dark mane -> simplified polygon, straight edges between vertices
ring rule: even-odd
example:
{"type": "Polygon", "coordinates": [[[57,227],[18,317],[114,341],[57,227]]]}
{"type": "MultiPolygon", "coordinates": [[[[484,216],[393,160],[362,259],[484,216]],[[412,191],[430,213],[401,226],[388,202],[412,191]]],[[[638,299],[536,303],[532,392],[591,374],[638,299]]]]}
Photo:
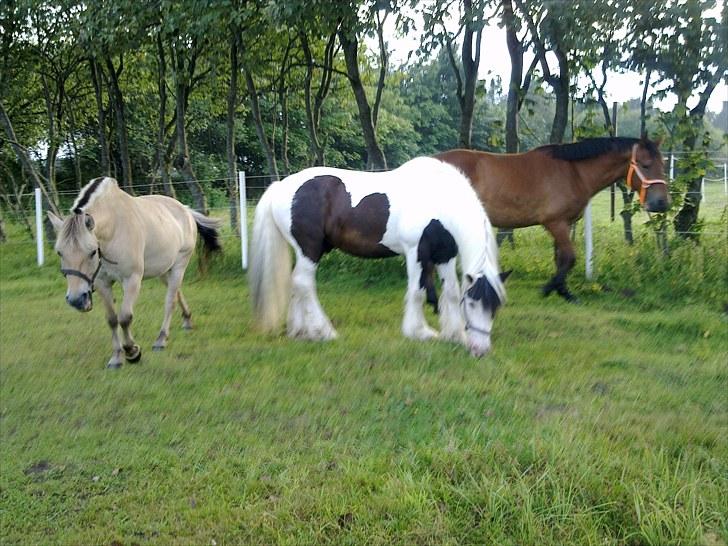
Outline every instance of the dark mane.
{"type": "Polygon", "coordinates": [[[547,154],[556,159],[568,161],[577,161],[595,158],[608,153],[622,153],[630,150],[636,144],[641,142],[653,157],[657,157],[658,151],[657,145],[649,140],[640,141],[640,139],[624,137],[604,137],[602,138],[588,138],[574,143],[545,145],[535,149],[547,154]]]}
{"type": "Polygon", "coordinates": [[[78,197],[74,206],[72,212],[79,214],[83,211],[83,209],[88,203],[91,197],[100,185],[105,179],[105,177],[99,177],[91,181],[82,191],[82,194],[78,197]]]}

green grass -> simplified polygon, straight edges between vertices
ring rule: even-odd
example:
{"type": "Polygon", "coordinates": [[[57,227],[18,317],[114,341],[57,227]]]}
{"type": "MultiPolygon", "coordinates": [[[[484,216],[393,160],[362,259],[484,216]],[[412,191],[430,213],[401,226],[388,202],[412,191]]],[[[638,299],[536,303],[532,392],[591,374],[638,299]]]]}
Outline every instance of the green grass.
{"type": "MultiPolygon", "coordinates": [[[[329,344],[298,342],[254,332],[236,239],[226,238],[226,252],[203,278],[191,267],[185,287],[197,329],[186,334],[177,315],[166,352],[150,351],[162,318],[163,286],[147,280],[135,311],[134,330],[145,351],[141,364],[105,371],[111,344],[101,309],[82,315],[64,305],[64,283],[54,257],[40,270],[35,267],[33,248],[17,238],[0,247],[0,535],[2,544],[487,544],[508,545],[617,544],[728,544],[728,409],[726,236],[705,237],[702,246],[678,245],[664,258],[636,217],[637,243],[632,249],[622,244],[619,226],[604,220],[605,200],[597,207],[596,280],[583,281],[583,265],[577,266],[570,281],[582,304],[540,298],[539,287],[551,273],[551,243],[538,227],[516,232],[518,248],[502,250],[502,264],[516,270],[509,282],[509,301],[496,319],[493,353],[481,361],[470,358],[464,348],[439,342],[416,343],[399,335],[404,287],[403,265],[398,259],[368,262],[331,255],[320,270],[320,297],[341,337],[329,344]]],[[[725,225],[713,221],[705,229],[725,233],[725,225]]]]}

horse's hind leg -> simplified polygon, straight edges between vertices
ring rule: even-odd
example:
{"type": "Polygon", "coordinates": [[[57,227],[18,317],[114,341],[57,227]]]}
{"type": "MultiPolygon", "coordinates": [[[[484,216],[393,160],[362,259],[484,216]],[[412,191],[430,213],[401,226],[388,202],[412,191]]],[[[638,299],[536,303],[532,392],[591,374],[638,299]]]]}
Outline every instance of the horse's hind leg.
{"type": "Polygon", "coordinates": [[[140,292],[142,276],[138,273],[134,273],[122,282],[123,290],[123,298],[119,315],[119,324],[121,327],[124,340],[122,346],[125,353],[125,357],[128,362],[137,362],[140,360],[142,351],[133,338],[130,327],[133,317],[133,307],[140,292]]]}
{"type": "Polygon", "coordinates": [[[313,340],[329,340],[337,338],[337,334],[321,306],[316,293],[315,276],[317,264],[298,251],[296,263],[292,273],[291,286],[291,296],[288,315],[287,330],[289,337],[298,337],[313,340]]]}
{"type": "Polygon", "coordinates": [[[165,282],[167,288],[165,300],[164,316],[160,332],[153,346],[153,350],[161,350],[165,348],[169,335],[169,330],[173,311],[176,300],[180,299],[183,317],[186,326],[191,326],[189,309],[179,289],[184,277],[185,270],[187,263],[176,265],[161,279],[165,282]]]}
{"type": "Polygon", "coordinates": [[[112,346],[113,350],[112,355],[107,364],[107,368],[119,368],[122,364],[122,345],[119,338],[118,329],[118,318],[114,306],[112,287],[111,282],[99,278],[95,284],[98,294],[100,295],[106,311],[106,317],[112,336],[112,346]]]}
{"type": "Polygon", "coordinates": [[[569,223],[565,222],[557,222],[545,225],[546,229],[551,233],[554,238],[555,244],[555,253],[556,273],[543,288],[543,295],[547,296],[554,290],[561,296],[568,301],[576,301],[576,297],[567,289],[566,279],[569,272],[573,267],[575,262],[575,254],[572,241],[569,235],[570,228],[569,223]]]}
{"type": "Polygon", "coordinates": [[[189,330],[193,329],[193,325],[191,319],[191,312],[188,304],[182,293],[181,288],[178,288],[177,295],[177,301],[179,302],[182,314],[183,322],[183,330],[189,330]]]}
{"type": "Polygon", "coordinates": [[[440,334],[441,338],[459,343],[465,343],[465,336],[464,323],[459,305],[460,291],[456,268],[456,261],[454,257],[448,262],[437,266],[438,273],[442,281],[442,292],[439,301],[439,306],[440,334]]]}
{"type": "Polygon", "coordinates": [[[422,267],[418,260],[417,248],[416,247],[406,252],[406,260],[408,279],[407,291],[405,297],[405,308],[402,326],[402,332],[404,336],[409,338],[423,340],[432,338],[438,335],[436,331],[428,326],[424,315],[423,306],[426,297],[425,290],[420,284],[422,272],[422,267]]]}

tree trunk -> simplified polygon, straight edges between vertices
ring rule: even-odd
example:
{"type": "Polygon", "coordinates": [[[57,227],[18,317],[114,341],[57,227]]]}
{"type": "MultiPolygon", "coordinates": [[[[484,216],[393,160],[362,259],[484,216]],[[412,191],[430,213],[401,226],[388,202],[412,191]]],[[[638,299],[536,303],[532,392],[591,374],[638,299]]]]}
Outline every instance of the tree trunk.
{"type": "Polygon", "coordinates": [[[268,172],[271,182],[279,178],[275,155],[270,142],[266,134],[261,115],[260,110],[255,83],[249,70],[244,66],[244,72],[246,83],[251,105],[251,110],[259,142],[266,156],[268,167],[268,172]]]}
{"type": "Polygon", "coordinates": [[[188,94],[190,89],[186,76],[184,56],[177,51],[175,70],[176,104],[176,128],[177,156],[175,162],[175,166],[182,176],[191,195],[194,209],[204,214],[208,213],[206,197],[196,177],[191,163],[188,144],[186,136],[186,128],[185,124],[188,94]]]}
{"type": "Polygon", "coordinates": [[[97,111],[98,141],[100,152],[101,175],[110,175],[109,146],[106,135],[106,113],[103,102],[102,81],[103,73],[95,58],[89,60],[91,72],[91,77],[94,89],[97,111]]]}
{"type": "Polygon", "coordinates": [[[361,128],[367,154],[367,169],[376,170],[387,170],[386,158],[377,140],[371,111],[364,87],[361,80],[358,64],[358,42],[356,38],[349,38],[346,29],[340,29],[338,35],[344,54],[348,77],[356,100],[361,128]]]}
{"type": "MultiPolygon", "coordinates": [[[[697,239],[698,234],[693,232],[693,228],[698,219],[698,215],[702,198],[701,186],[702,182],[702,177],[698,176],[693,176],[687,181],[683,205],[674,219],[675,232],[684,238],[690,238],[697,239]]],[[[685,151],[694,152],[699,130],[702,126],[703,114],[689,117],[685,122],[691,124],[691,130],[688,136],[683,140],[683,148],[685,151]]],[[[694,162],[697,158],[694,154],[689,154],[680,162],[687,163],[694,162]]],[[[693,172],[696,170],[689,165],[686,171],[693,172]]]]}
{"type": "Polygon", "coordinates": [[[646,127],[646,112],[648,92],[649,85],[651,74],[651,69],[648,68],[645,77],[640,105],[640,136],[646,136],[647,132],[646,127]]]}
{"type": "Polygon", "coordinates": [[[518,124],[519,100],[523,75],[523,48],[517,36],[516,23],[511,0],[503,0],[503,13],[502,17],[506,30],[507,45],[511,63],[511,70],[507,100],[506,123],[506,153],[517,153],[519,149],[518,124]]]}
{"type": "Polygon", "coordinates": [[[56,160],[58,149],[55,109],[54,104],[54,97],[52,98],[46,75],[41,76],[43,94],[46,107],[47,121],[48,147],[46,155],[46,179],[49,191],[52,195],[55,202],[58,202],[58,197],[56,185],[56,160]]]}
{"type": "Polygon", "coordinates": [[[229,200],[230,220],[230,226],[233,231],[239,234],[238,218],[237,175],[237,167],[235,147],[235,123],[237,102],[238,74],[239,70],[238,57],[238,41],[236,36],[232,35],[230,41],[230,49],[229,53],[230,61],[230,78],[227,99],[226,134],[226,150],[228,175],[227,186],[229,200]]]}
{"type": "MultiPolygon", "coordinates": [[[[709,99],[715,88],[724,77],[728,67],[728,61],[724,56],[709,80],[708,84],[700,94],[699,103],[689,111],[685,124],[688,129],[687,136],[684,140],[684,151],[695,152],[699,136],[703,130],[703,121],[709,99]]],[[[697,238],[697,234],[692,231],[698,219],[700,204],[702,197],[701,186],[702,176],[695,175],[688,182],[683,205],[674,220],[675,229],[680,235],[686,238],[697,238]]],[[[694,152],[687,155],[687,160],[694,160],[698,159],[694,152]]],[[[722,17],[724,23],[728,12],[728,6],[725,6],[722,17]]],[[[691,169],[692,173],[696,169],[691,169]]]]}
{"type": "Polygon", "coordinates": [[[281,149],[281,155],[284,165],[285,172],[290,174],[291,170],[288,151],[289,139],[289,124],[288,101],[288,93],[286,87],[281,87],[279,90],[279,99],[282,115],[282,126],[281,149]]]}
{"type": "Polygon", "coordinates": [[[72,109],[69,104],[69,135],[70,145],[73,151],[73,155],[74,171],[78,189],[80,190],[83,185],[81,169],[81,165],[76,138],[76,130],[75,117],[72,109]]]}
{"type": "Polygon", "coordinates": [[[314,99],[312,101],[312,83],[314,63],[307,36],[303,32],[299,35],[306,65],[306,72],[304,78],[304,96],[309,142],[310,160],[312,165],[317,166],[324,165],[324,147],[321,143],[319,136],[320,113],[325,99],[328,94],[333,73],[332,67],[335,55],[336,32],[332,32],[329,37],[325,48],[321,79],[314,99]]]}
{"type": "Polygon", "coordinates": [[[105,60],[109,74],[109,94],[110,100],[115,116],[116,124],[115,124],[118,148],[118,161],[120,166],[122,187],[133,196],[131,163],[128,142],[128,135],[127,131],[124,98],[119,83],[119,77],[123,69],[123,57],[120,57],[119,69],[116,69],[110,56],[106,56],[105,60]]]}
{"type": "Polygon", "coordinates": [[[461,113],[460,134],[460,147],[467,148],[472,148],[472,126],[475,107],[475,92],[477,81],[477,74],[479,66],[482,35],[482,29],[474,31],[472,0],[463,0],[464,13],[467,20],[465,28],[461,53],[461,61],[463,66],[464,80],[463,92],[460,98],[461,113]],[[475,46],[472,44],[475,37],[475,46]]]}
{"type": "Polygon", "coordinates": [[[569,92],[569,75],[568,60],[565,53],[558,47],[555,51],[559,66],[559,76],[550,79],[549,83],[553,87],[556,98],[556,103],[555,112],[550,137],[550,143],[555,144],[562,143],[568,122],[569,92]]]}
{"type": "Polygon", "coordinates": [[[378,122],[378,118],[388,66],[389,55],[388,57],[387,45],[384,39],[384,32],[383,28],[389,12],[385,12],[385,15],[380,21],[379,16],[379,11],[375,5],[377,20],[377,31],[379,50],[380,65],[374,104],[372,111],[372,122],[375,130],[378,122]]]}
{"type": "MultiPolygon", "coordinates": [[[[166,143],[167,139],[168,127],[166,120],[167,94],[167,87],[166,76],[167,72],[166,61],[166,56],[160,32],[156,37],[158,69],[157,79],[159,102],[159,107],[156,148],[155,155],[154,177],[160,177],[162,192],[166,195],[174,198],[176,193],[169,179],[169,158],[170,154],[166,143]]],[[[176,121],[176,114],[173,120],[176,121]]]]}

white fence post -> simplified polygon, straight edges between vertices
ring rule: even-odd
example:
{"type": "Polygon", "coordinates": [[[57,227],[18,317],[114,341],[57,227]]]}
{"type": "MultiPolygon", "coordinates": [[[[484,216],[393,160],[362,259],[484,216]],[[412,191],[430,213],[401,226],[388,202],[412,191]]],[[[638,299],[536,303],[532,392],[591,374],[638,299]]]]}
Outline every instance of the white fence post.
{"type": "Polygon", "coordinates": [[[591,202],[590,200],[584,211],[583,219],[584,217],[585,243],[585,275],[587,280],[592,280],[593,276],[593,251],[592,228],[591,202]]]}
{"type": "Polygon", "coordinates": [[[707,203],[706,197],[705,186],[705,177],[703,177],[701,181],[701,195],[703,203],[707,203]]]}
{"type": "Polygon", "coordinates": [[[728,194],[728,162],[724,164],[724,191],[727,196],[728,194]]]}
{"type": "Polygon", "coordinates": [[[242,269],[247,271],[248,261],[248,245],[247,206],[245,171],[238,171],[239,195],[239,206],[240,208],[239,215],[241,242],[241,251],[242,269]]]}
{"type": "Polygon", "coordinates": [[[669,181],[672,183],[674,179],[674,167],[675,159],[674,154],[670,154],[670,171],[669,175],[670,179],[669,181]]]}
{"type": "Polygon", "coordinates": [[[35,205],[36,227],[37,257],[37,262],[38,266],[44,265],[44,253],[43,230],[42,210],[41,189],[37,187],[35,190],[35,205]]]}

